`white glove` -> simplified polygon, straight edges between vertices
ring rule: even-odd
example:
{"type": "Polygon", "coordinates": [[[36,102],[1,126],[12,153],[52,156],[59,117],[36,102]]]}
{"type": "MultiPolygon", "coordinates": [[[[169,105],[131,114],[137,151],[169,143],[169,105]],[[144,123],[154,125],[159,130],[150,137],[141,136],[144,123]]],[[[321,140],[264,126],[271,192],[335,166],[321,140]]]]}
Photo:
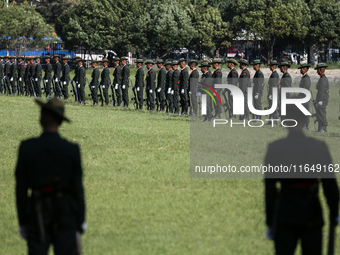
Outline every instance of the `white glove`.
{"type": "Polygon", "coordinates": [[[174,90],[171,90],[171,94],[174,95],[174,90]]]}
{"type": "Polygon", "coordinates": [[[3,78],[4,79],[8,78],[7,77],[6,74],[3,78]]]}
{"type": "Polygon", "coordinates": [[[78,88],[80,88],[80,84],[78,84],[78,88]]]}
{"type": "Polygon", "coordinates": [[[171,88],[168,88],[168,92],[166,93],[170,94],[171,92],[171,88]]]}
{"type": "Polygon", "coordinates": [[[116,84],[115,87],[116,91],[118,88],[118,84],[116,84]]]}
{"type": "Polygon", "coordinates": [[[190,90],[189,93],[190,94],[192,94],[190,90]]]}
{"type": "Polygon", "coordinates": [[[58,78],[57,79],[56,77],[55,82],[58,82],[58,78]]]}
{"type": "Polygon", "coordinates": [[[272,100],[272,95],[269,95],[268,99],[269,97],[269,100],[272,100]]]}
{"type": "Polygon", "coordinates": [[[256,99],[258,99],[259,94],[257,94],[253,97],[256,99]]]}
{"type": "Polygon", "coordinates": [[[161,90],[161,88],[160,88],[157,90],[158,94],[161,90]]]}
{"type": "Polygon", "coordinates": [[[45,80],[45,83],[48,83],[48,80],[45,80]]]}
{"type": "Polygon", "coordinates": [[[139,92],[140,90],[140,88],[138,86],[136,90],[139,92]]]}
{"type": "Polygon", "coordinates": [[[95,86],[92,86],[92,89],[95,89],[95,86]]]}
{"type": "Polygon", "coordinates": [[[65,85],[68,83],[65,81],[62,83],[65,85]]]}
{"type": "Polygon", "coordinates": [[[105,85],[102,85],[102,88],[105,89],[105,85]]]}
{"type": "Polygon", "coordinates": [[[78,81],[74,82],[77,84],[78,84],[78,81]]]}
{"type": "Polygon", "coordinates": [[[184,89],[182,89],[181,92],[181,94],[184,94],[184,89]]]}
{"type": "Polygon", "coordinates": [[[19,79],[20,83],[22,80],[22,78],[20,76],[19,79]]]}
{"type": "Polygon", "coordinates": [[[322,106],[324,104],[322,103],[324,102],[320,101],[319,100],[318,105],[322,106]]]}
{"type": "Polygon", "coordinates": [[[11,77],[10,81],[13,81],[13,77],[11,77]]]}
{"type": "Polygon", "coordinates": [[[83,222],[81,226],[82,230],[82,234],[84,234],[87,229],[87,223],[85,222],[83,222]]]}
{"type": "Polygon", "coordinates": [[[150,94],[153,92],[151,88],[149,91],[150,94]]]}
{"type": "Polygon", "coordinates": [[[19,231],[20,234],[22,238],[27,239],[27,231],[26,227],[22,226],[20,226],[19,231]]]}
{"type": "Polygon", "coordinates": [[[38,81],[38,78],[35,78],[35,81],[38,81]]]}
{"type": "Polygon", "coordinates": [[[125,85],[122,85],[122,89],[125,89],[125,85]]]}

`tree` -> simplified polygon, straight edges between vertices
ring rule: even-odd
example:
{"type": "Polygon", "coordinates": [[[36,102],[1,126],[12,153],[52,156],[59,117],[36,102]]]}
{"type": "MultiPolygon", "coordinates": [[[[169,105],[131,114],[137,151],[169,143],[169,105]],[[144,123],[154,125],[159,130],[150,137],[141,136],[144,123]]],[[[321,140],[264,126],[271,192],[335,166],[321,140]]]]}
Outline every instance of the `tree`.
{"type": "Polygon", "coordinates": [[[54,24],[58,17],[68,9],[72,5],[70,1],[68,0],[41,0],[36,3],[36,9],[45,19],[48,24],[54,24]]]}
{"type": "Polygon", "coordinates": [[[8,8],[4,7],[0,8],[0,44],[2,48],[7,49],[11,51],[16,55],[22,55],[26,51],[36,46],[43,47],[50,43],[44,40],[45,37],[51,37],[55,41],[57,41],[57,37],[53,33],[53,28],[49,25],[45,23],[45,21],[41,15],[35,11],[34,7],[31,6],[26,3],[18,5],[14,2],[15,3],[10,4],[8,8]]]}

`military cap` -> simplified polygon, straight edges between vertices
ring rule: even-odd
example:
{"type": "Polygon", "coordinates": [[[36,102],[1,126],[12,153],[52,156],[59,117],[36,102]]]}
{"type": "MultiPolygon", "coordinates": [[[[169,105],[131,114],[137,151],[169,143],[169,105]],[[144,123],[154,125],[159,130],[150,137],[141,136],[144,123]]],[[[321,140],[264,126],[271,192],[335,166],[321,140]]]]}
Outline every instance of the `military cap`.
{"type": "Polygon", "coordinates": [[[147,64],[153,64],[155,63],[151,60],[148,60],[144,63],[147,64]]]}
{"type": "Polygon", "coordinates": [[[99,63],[98,62],[97,60],[93,60],[92,59],[91,64],[95,63],[99,63]]]}
{"type": "Polygon", "coordinates": [[[81,58],[77,56],[72,59],[75,60],[80,59],[81,58]]]}
{"type": "Polygon", "coordinates": [[[39,56],[35,56],[34,59],[41,59],[41,57],[39,56]]]}
{"type": "Polygon", "coordinates": [[[69,58],[65,56],[61,58],[63,59],[61,60],[69,60],[69,58]]]}
{"type": "Polygon", "coordinates": [[[166,61],[164,65],[171,65],[172,64],[171,61],[166,61]]]}
{"type": "Polygon", "coordinates": [[[316,70],[320,68],[327,68],[328,66],[328,65],[324,63],[320,63],[316,65],[318,66],[315,67],[315,71],[316,70]]]}
{"type": "Polygon", "coordinates": [[[186,59],[182,58],[181,57],[178,61],[179,63],[184,61],[188,61],[186,59]]]}
{"type": "Polygon", "coordinates": [[[206,62],[202,62],[200,66],[199,65],[200,69],[202,67],[210,67],[210,63],[206,62]]]}
{"type": "Polygon", "coordinates": [[[17,56],[17,59],[23,59],[23,56],[17,56]]]}
{"type": "Polygon", "coordinates": [[[142,63],[143,65],[143,60],[142,59],[138,59],[137,58],[136,63],[142,63]]]}
{"type": "Polygon", "coordinates": [[[79,58],[74,62],[78,63],[76,62],[84,62],[84,60],[80,58],[79,58]]]}
{"type": "Polygon", "coordinates": [[[300,69],[306,67],[308,68],[312,66],[308,64],[302,64],[297,68],[300,69]]]}
{"type": "Polygon", "coordinates": [[[120,58],[119,57],[115,57],[114,59],[113,57],[113,61],[120,61],[120,58]]]}
{"type": "Polygon", "coordinates": [[[120,58],[120,61],[128,60],[128,58],[124,56],[120,58]]]}
{"type": "Polygon", "coordinates": [[[175,60],[176,61],[172,61],[171,65],[178,65],[179,62],[175,60]]]}
{"type": "Polygon", "coordinates": [[[192,60],[188,62],[189,67],[192,63],[196,63],[194,64],[198,65],[198,61],[194,60],[192,60]]]}
{"type": "Polygon", "coordinates": [[[107,58],[103,58],[101,62],[104,62],[102,63],[106,62],[110,62],[107,58]]]}
{"type": "Polygon", "coordinates": [[[42,58],[45,59],[51,59],[51,56],[50,55],[46,55],[42,58]]]}
{"type": "Polygon", "coordinates": [[[228,59],[227,62],[229,63],[233,63],[234,65],[238,65],[237,61],[234,59],[228,59]]]}
{"type": "Polygon", "coordinates": [[[59,58],[61,57],[57,54],[52,56],[54,57],[52,58],[59,58]]]}
{"type": "Polygon", "coordinates": [[[52,112],[60,117],[64,120],[68,122],[70,122],[70,120],[64,115],[65,111],[64,103],[60,100],[56,98],[53,98],[49,100],[45,103],[39,100],[35,99],[35,101],[40,107],[48,110],[52,112]]]}
{"type": "Polygon", "coordinates": [[[252,65],[255,65],[260,64],[261,66],[262,62],[258,59],[257,59],[253,61],[252,65]]]}
{"type": "Polygon", "coordinates": [[[157,60],[156,64],[157,62],[157,64],[165,62],[161,59],[158,59],[160,60],[157,60]]]}
{"type": "Polygon", "coordinates": [[[287,62],[281,62],[278,66],[279,68],[283,66],[287,66],[288,68],[292,66],[287,62]]]}
{"type": "Polygon", "coordinates": [[[272,60],[269,65],[271,66],[274,65],[278,65],[280,64],[276,61],[278,60],[272,60]]]}
{"type": "Polygon", "coordinates": [[[213,59],[212,63],[221,63],[223,62],[219,59],[213,59]]]}
{"type": "Polygon", "coordinates": [[[11,57],[7,56],[2,57],[5,59],[9,59],[11,57]]]}
{"type": "Polygon", "coordinates": [[[207,59],[206,59],[202,61],[202,63],[206,63],[211,64],[209,60],[207,59]]]}
{"type": "Polygon", "coordinates": [[[31,60],[33,58],[31,56],[27,56],[26,59],[27,60],[31,60]]]}
{"type": "Polygon", "coordinates": [[[10,56],[9,59],[16,59],[16,57],[14,56],[10,56]]]}
{"type": "Polygon", "coordinates": [[[238,62],[241,64],[248,65],[248,61],[245,59],[240,59],[238,62]]]}

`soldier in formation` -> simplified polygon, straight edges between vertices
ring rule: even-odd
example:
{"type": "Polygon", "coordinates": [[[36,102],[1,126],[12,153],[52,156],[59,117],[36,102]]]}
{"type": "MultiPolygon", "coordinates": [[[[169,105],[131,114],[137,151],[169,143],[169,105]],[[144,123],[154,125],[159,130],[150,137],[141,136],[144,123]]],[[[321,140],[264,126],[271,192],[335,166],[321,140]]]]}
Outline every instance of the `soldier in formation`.
{"type": "Polygon", "coordinates": [[[142,59],[138,59],[136,62],[137,68],[138,68],[136,73],[135,80],[135,85],[133,89],[134,89],[137,91],[138,109],[142,110],[143,108],[143,100],[144,82],[144,71],[142,67],[143,65],[143,61],[142,59]]]}
{"type": "Polygon", "coordinates": [[[98,105],[98,89],[100,72],[97,66],[98,65],[98,61],[97,60],[93,60],[92,62],[91,60],[91,65],[93,69],[91,77],[92,79],[89,86],[90,86],[91,96],[93,103],[94,106],[98,105]]]}
{"type": "Polygon", "coordinates": [[[163,60],[158,60],[157,62],[157,66],[159,69],[157,79],[156,95],[158,103],[160,106],[160,110],[161,112],[164,111],[165,105],[165,96],[164,92],[166,79],[166,71],[163,65],[163,60]]]}
{"type": "Polygon", "coordinates": [[[328,79],[325,74],[325,71],[328,66],[324,63],[319,63],[316,67],[317,73],[320,77],[318,81],[316,87],[317,91],[316,100],[312,103],[316,106],[317,112],[316,110],[316,115],[318,123],[318,131],[321,132],[327,132],[327,128],[328,124],[326,114],[326,108],[328,103],[329,95],[329,84],[328,79]]]}
{"type": "MultiPolygon", "coordinates": [[[[252,64],[255,71],[255,73],[253,79],[253,85],[254,83],[253,92],[253,96],[254,108],[258,110],[262,110],[262,102],[261,102],[263,91],[264,76],[260,68],[261,64],[262,64],[260,60],[254,60],[252,64]]],[[[261,118],[261,116],[257,115],[253,117],[255,118],[253,119],[260,120],[261,118]]]]}

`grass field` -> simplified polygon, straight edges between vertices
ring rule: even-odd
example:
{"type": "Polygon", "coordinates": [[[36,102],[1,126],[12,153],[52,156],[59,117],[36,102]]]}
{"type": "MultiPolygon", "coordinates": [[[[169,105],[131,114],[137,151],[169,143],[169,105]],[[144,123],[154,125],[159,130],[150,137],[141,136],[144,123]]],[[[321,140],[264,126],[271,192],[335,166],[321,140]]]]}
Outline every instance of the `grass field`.
{"type": "MultiPolygon", "coordinates": [[[[66,102],[66,115],[72,120],[72,124],[62,124],[60,135],[81,145],[84,173],[84,183],[86,195],[88,230],[83,237],[84,254],[158,254],[273,254],[273,243],[265,238],[263,179],[200,179],[190,178],[190,118],[186,116],[171,116],[161,113],[133,110],[133,104],[129,109],[106,107],[79,106],[72,99],[66,102]]],[[[19,236],[14,193],[14,171],[18,148],[20,141],[40,134],[41,130],[38,123],[39,111],[32,98],[25,98],[0,96],[0,183],[0,255],[18,255],[26,253],[26,242],[19,236]]],[[[241,127],[236,129],[229,129],[225,132],[230,138],[229,143],[235,146],[224,146],[223,153],[231,158],[235,164],[257,164],[263,160],[267,143],[284,136],[287,132],[282,128],[254,130],[241,127]]],[[[328,107],[329,125],[328,134],[321,134],[310,131],[306,134],[328,142],[335,163],[340,163],[339,136],[340,132],[339,109],[338,85],[333,85],[330,103],[328,107]]],[[[340,241],[336,249],[340,252],[340,241]]],[[[131,70],[133,79],[135,70],[131,70]]],[[[325,216],[329,212],[324,210],[325,216]]],[[[339,227],[336,234],[340,234],[339,227]]]]}

